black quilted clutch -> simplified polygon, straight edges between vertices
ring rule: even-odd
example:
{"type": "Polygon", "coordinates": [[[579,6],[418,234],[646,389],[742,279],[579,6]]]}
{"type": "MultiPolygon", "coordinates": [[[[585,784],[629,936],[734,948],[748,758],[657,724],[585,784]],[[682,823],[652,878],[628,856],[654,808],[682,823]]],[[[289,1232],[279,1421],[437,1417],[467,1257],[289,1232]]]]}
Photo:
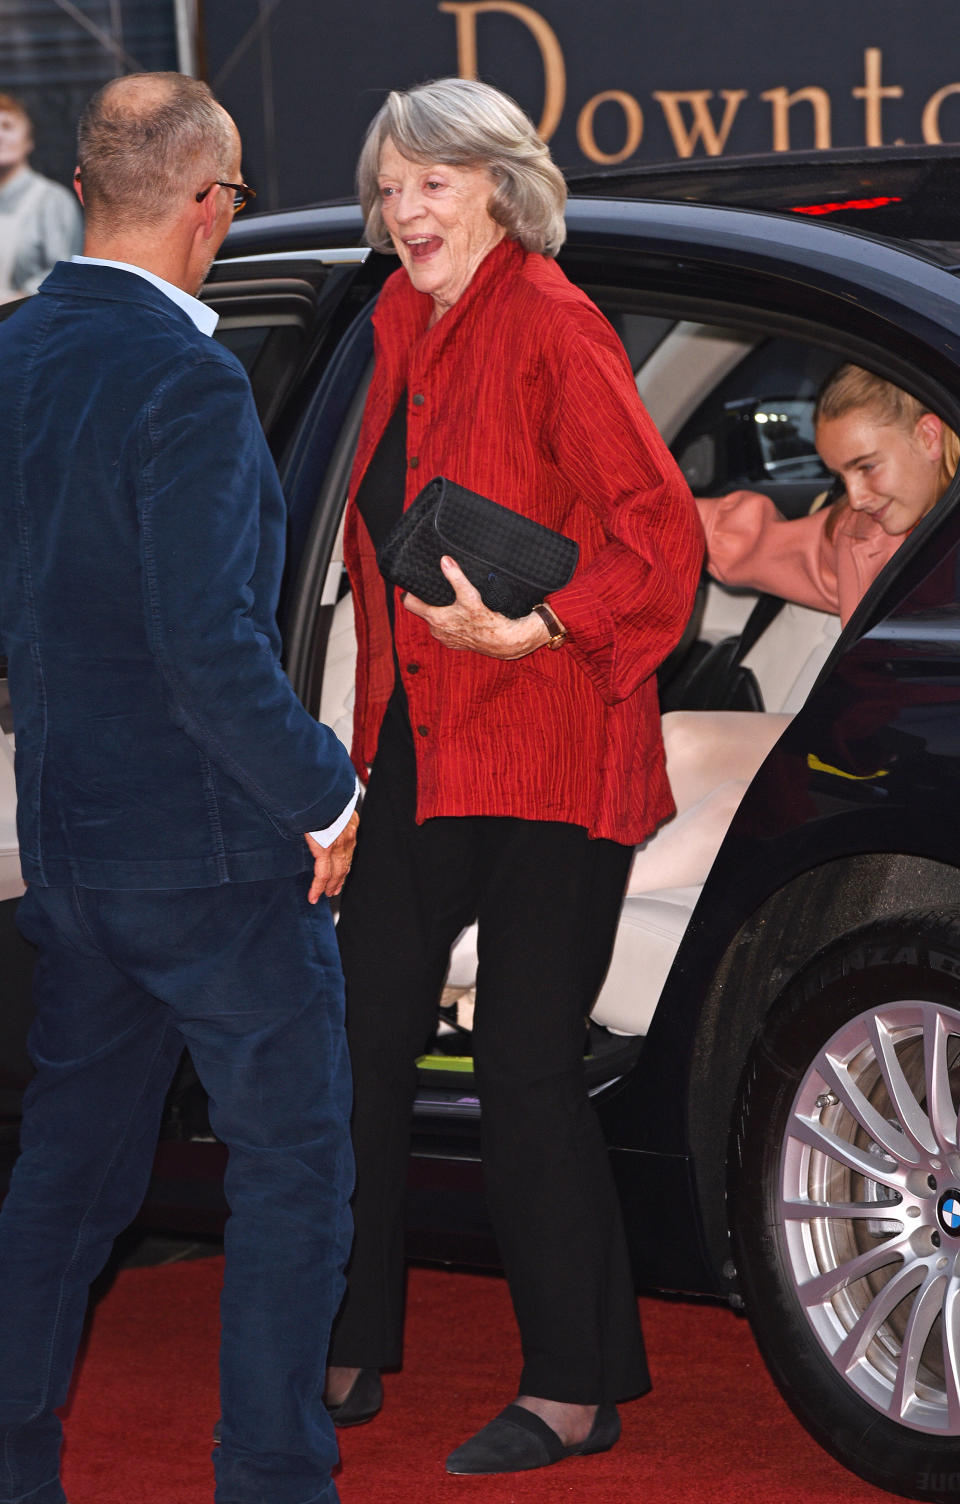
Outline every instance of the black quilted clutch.
{"type": "Polygon", "coordinates": [[[525,615],[550,592],[560,589],[572,579],[580,548],[575,541],[485,497],[438,476],[425,486],[379,548],[378,563],[384,578],[432,606],[451,605],[456,595],[440,569],[440,558],[445,555],[453,558],[480,594],[487,608],[514,619],[525,615]]]}

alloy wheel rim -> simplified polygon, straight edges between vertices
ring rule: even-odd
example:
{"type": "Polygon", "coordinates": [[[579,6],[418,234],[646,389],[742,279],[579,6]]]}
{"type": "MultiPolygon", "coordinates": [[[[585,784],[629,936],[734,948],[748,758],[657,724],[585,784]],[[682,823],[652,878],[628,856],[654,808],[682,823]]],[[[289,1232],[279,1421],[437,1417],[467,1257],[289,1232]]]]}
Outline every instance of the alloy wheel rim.
{"type": "Polygon", "coordinates": [[[960,1017],[960,1010],[927,1001],[903,1000],[868,1009],[839,1027],[810,1065],[794,1097],[782,1152],[778,1205],[792,1287],[805,1317],[841,1379],[884,1416],[901,1426],[944,1436],[960,1434],[960,1017]]]}

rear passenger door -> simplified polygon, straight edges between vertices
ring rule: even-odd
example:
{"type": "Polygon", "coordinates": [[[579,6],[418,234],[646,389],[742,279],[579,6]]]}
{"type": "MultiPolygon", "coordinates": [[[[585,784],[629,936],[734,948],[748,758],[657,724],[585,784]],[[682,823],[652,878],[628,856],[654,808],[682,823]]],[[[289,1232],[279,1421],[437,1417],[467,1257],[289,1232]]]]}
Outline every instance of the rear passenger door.
{"type": "Polygon", "coordinates": [[[285,583],[279,611],[288,673],[309,709],[318,711],[323,649],[341,577],[337,541],[350,461],[372,359],[371,313],[383,278],[391,268],[384,257],[372,257],[368,248],[346,246],[237,256],[215,262],[201,296],[221,316],[215,336],[242,361],[250,378],[258,411],[277,463],[288,506],[288,551],[285,583]]]}
{"type": "Polygon", "coordinates": [[[325,364],[323,353],[330,334],[336,337],[337,315],[349,297],[371,254],[366,247],[347,247],[247,255],[218,260],[212,266],[200,297],[220,315],[214,337],[240,359],[250,378],[259,415],[278,460],[306,393],[298,392],[311,372],[318,381],[325,364]]]}

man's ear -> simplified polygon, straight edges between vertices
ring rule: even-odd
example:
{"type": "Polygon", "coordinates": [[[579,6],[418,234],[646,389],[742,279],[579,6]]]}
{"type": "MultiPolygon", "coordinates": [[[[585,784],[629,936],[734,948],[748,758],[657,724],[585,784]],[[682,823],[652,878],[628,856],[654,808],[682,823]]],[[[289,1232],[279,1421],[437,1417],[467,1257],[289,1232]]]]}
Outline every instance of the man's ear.
{"type": "Polygon", "coordinates": [[[214,185],[197,207],[202,211],[202,216],[199,222],[202,227],[202,238],[209,241],[216,231],[219,218],[218,208],[220,188],[214,185]]]}
{"type": "Polygon", "coordinates": [[[73,176],[73,186],[82,207],[84,201],[81,177],[79,165],[77,166],[73,176]]]}

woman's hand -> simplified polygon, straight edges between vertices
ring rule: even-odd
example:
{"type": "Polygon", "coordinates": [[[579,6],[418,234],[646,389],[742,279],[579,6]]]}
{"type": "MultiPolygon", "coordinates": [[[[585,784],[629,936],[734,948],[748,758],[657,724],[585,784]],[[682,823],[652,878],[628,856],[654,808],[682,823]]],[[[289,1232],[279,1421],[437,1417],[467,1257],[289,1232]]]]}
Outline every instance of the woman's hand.
{"type": "Polygon", "coordinates": [[[548,641],[550,635],[545,623],[536,612],[515,620],[487,609],[477,591],[453,559],[445,556],[441,560],[442,571],[457,595],[455,602],[447,607],[431,607],[408,593],[403,598],[404,608],[425,620],[432,635],[446,647],[456,650],[470,650],[495,658],[507,660],[523,657],[548,641]]]}

